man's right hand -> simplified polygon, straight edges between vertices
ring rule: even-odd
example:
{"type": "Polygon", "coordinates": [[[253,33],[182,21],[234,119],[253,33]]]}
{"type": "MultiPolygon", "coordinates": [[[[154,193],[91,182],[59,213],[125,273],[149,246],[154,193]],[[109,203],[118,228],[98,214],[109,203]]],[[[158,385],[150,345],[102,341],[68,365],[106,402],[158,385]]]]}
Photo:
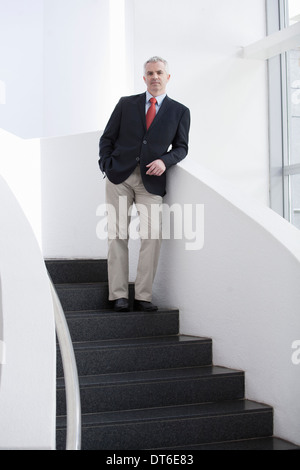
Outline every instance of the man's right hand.
{"type": "Polygon", "coordinates": [[[157,176],[161,176],[166,170],[166,166],[162,159],[158,159],[147,165],[148,171],[145,173],[148,175],[157,176]]]}

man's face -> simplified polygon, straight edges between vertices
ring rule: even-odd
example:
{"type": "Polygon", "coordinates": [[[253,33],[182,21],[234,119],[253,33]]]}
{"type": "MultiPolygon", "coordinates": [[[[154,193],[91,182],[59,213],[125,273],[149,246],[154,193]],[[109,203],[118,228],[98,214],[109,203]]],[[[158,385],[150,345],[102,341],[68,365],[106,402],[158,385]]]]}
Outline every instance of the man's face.
{"type": "Polygon", "coordinates": [[[145,74],[143,78],[147,86],[147,89],[152,96],[157,96],[161,95],[165,93],[167,84],[171,76],[166,72],[164,62],[154,62],[152,63],[148,63],[146,66],[145,74]]]}

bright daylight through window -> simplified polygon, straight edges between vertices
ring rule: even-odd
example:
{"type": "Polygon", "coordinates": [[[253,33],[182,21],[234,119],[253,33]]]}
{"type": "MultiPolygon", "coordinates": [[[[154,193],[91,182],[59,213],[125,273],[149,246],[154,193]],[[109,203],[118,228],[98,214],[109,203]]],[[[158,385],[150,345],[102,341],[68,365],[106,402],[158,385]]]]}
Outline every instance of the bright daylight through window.
{"type": "MultiPolygon", "coordinates": [[[[300,43],[298,47],[286,53],[286,75],[287,93],[286,97],[287,109],[287,150],[284,160],[284,166],[285,184],[286,188],[285,192],[286,198],[286,218],[298,228],[300,229],[300,43]]],[[[300,21],[300,0],[286,0],[285,11],[285,26],[290,26],[300,21]]]]}

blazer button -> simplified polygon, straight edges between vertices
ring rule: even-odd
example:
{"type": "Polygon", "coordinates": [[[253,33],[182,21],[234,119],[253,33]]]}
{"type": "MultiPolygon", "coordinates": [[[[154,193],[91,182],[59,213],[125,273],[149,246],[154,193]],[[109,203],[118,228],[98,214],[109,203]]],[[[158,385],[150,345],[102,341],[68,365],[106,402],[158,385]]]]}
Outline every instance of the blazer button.
{"type": "Polygon", "coordinates": [[[139,162],[140,160],[140,158],[138,157],[136,157],[136,161],[139,162]]]}
{"type": "Polygon", "coordinates": [[[147,144],[147,140],[144,140],[143,143],[145,146],[147,144]]]}

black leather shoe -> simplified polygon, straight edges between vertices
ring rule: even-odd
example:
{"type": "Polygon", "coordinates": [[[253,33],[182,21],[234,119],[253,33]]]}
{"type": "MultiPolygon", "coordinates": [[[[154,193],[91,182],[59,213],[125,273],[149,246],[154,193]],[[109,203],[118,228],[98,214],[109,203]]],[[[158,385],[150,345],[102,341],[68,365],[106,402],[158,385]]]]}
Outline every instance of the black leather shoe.
{"type": "Polygon", "coordinates": [[[124,298],[121,298],[114,301],[114,310],[117,312],[128,312],[129,310],[129,303],[128,299],[124,298]]]}
{"type": "Polygon", "coordinates": [[[135,300],[134,303],[134,310],[139,311],[146,311],[144,312],[157,311],[158,309],[158,307],[153,304],[152,303],[147,301],[135,300]]]}

